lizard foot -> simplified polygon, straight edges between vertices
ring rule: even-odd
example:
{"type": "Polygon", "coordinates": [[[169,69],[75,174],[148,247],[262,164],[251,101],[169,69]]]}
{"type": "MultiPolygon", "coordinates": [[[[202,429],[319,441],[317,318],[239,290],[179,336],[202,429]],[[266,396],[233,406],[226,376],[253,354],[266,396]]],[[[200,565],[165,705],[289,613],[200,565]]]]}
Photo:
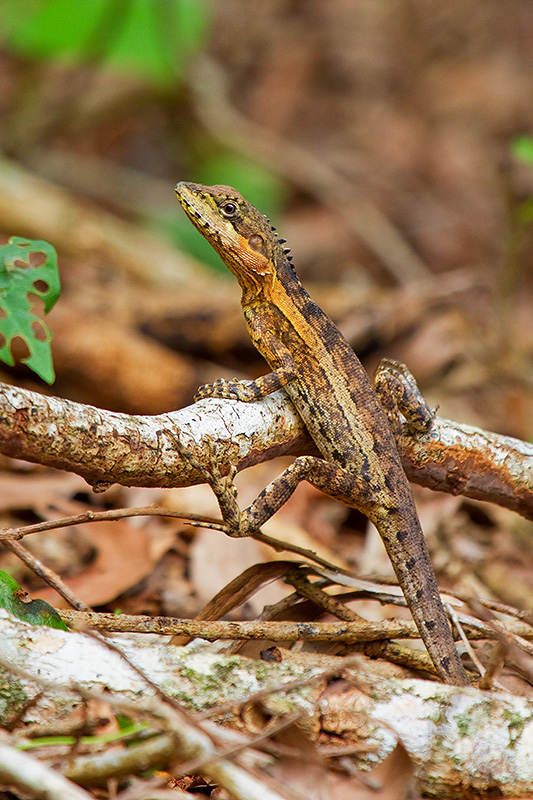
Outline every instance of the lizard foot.
{"type": "Polygon", "coordinates": [[[211,383],[200,386],[194,396],[195,402],[205,398],[214,398],[240,400],[246,402],[256,401],[261,399],[265,395],[257,381],[235,379],[231,380],[220,378],[211,383]]]}
{"type": "Polygon", "coordinates": [[[425,433],[431,429],[437,409],[430,409],[420,391],[413,375],[404,364],[390,359],[382,359],[375,373],[375,388],[384,409],[389,419],[393,432],[397,437],[401,432],[401,425],[398,412],[402,413],[408,425],[414,432],[425,433]]]}
{"type": "Polygon", "coordinates": [[[231,464],[227,475],[222,474],[219,467],[213,441],[208,438],[204,446],[207,451],[207,464],[198,460],[192,450],[184,444],[179,436],[173,436],[176,446],[181,456],[186,459],[193,468],[211,488],[217,499],[223,521],[227,529],[226,534],[232,537],[240,538],[250,535],[244,523],[243,516],[237,502],[237,491],[234,481],[237,470],[236,466],[231,464]]]}

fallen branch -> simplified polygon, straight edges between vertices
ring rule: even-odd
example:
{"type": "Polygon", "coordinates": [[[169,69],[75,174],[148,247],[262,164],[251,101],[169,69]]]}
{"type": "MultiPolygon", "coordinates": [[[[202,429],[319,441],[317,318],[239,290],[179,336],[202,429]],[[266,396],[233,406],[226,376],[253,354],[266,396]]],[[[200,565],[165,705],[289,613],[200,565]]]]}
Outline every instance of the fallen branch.
{"type": "MultiPolygon", "coordinates": [[[[346,644],[377,641],[385,639],[420,639],[420,634],[412,620],[387,619],[377,622],[362,620],[343,622],[242,621],[184,619],[138,615],[120,615],[109,613],[88,612],[60,609],[59,613],[65,622],[77,628],[90,626],[106,632],[169,634],[190,637],[198,637],[208,641],[231,640],[266,640],[290,642],[301,641],[315,641],[342,642],[346,644]]],[[[458,618],[470,640],[498,640],[499,632],[521,637],[530,642],[533,638],[533,629],[530,625],[517,621],[498,624],[496,629],[470,616],[459,614],[458,618]]]]}
{"type": "Polygon", "coordinates": [[[0,742],[0,783],[21,789],[28,793],[30,797],[43,798],[62,798],[62,800],[92,800],[93,796],[80,788],[50,767],[45,764],[7,744],[0,742]]]}
{"type": "MultiPolygon", "coordinates": [[[[357,732],[357,740],[365,745],[351,756],[359,768],[368,768],[384,760],[400,740],[416,765],[420,791],[443,795],[496,791],[503,796],[525,796],[533,792],[533,763],[529,757],[533,702],[504,692],[483,692],[475,688],[460,689],[429,681],[382,677],[374,662],[357,655],[344,658],[305,654],[305,658],[287,653],[281,663],[220,655],[207,644],[177,647],[130,635],[119,643],[126,654],[155,684],[164,685],[167,693],[195,710],[223,710],[225,723],[244,727],[241,706],[260,691],[263,713],[277,721],[299,714],[302,726],[313,740],[343,747],[338,753],[345,754],[343,732],[357,732]],[[331,683],[332,678],[341,676],[346,680],[331,683]],[[285,684],[290,684],[290,692],[284,692],[285,684]]],[[[53,721],[54,715],[65,716],[68,690],[74,704],[79,704],[79,696],[99,693],[116,709],[123,706],[131,716],[153,714],[163,723],[167,717],[155,703],[154,690],[115,652],[110,651],[99,641],[85,635],[29,626],[0,612],[0,665],[12,677],[5,687],[2,725],[6,725],[22,697],[36,701],[24,714],[25,721],[53,721]],[[13,701],[9,700],[8,686],[13,686],[13,701]]],[[[174,738],[173,758],[202,758],[201,750],[209,761],[200,771],[228,788],[228,781],[251,779],[240,765],[229,760],[212,745],[213,729],[198,730],[199,722],[182,722],[179,734],[175,717],[167,730],[174,738]]],[[[169,757],[163,733],[160,751],[162,766],[169,757]]],[[[265,786],[265,797],[278,796],[265,786]]],[[[330,746],[328,756],[335,752],[330,746]]]]}
{"type": "MultiPolygon", "coordinates": [[[[314,446],[286,394],[280,391],[256,403],[214,399],[203,400],[184,409],[156,416],[127,415],[44,395],[0,383],[0,452],[5,455],[80,474],[97,491],[103,491],[114,483],[129,486],[167,487],[186,486],[203,481],[176,448],[176,436],[192,450],[196,459],[208,467],[213,451],[222,473],[227,472],[232,462],[240,470],[277,456],[316,453],[314,446]]],[[[414,436],[405,427],[402,439],[404,464],[410,481],[441,491],[496,503],[533,521],[533,444],[436,417],[430,433],[414,436]]]]}

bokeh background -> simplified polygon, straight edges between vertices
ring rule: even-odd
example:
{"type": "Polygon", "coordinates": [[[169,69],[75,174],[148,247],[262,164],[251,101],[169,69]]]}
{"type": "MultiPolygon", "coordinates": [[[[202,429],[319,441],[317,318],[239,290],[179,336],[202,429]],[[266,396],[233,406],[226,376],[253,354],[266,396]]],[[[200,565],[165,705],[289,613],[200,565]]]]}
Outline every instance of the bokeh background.
{"type": "MultiPolygon", "coordinates": [[[[319,298],[346,328],[357,350],[372,357],[376,345],[405,358],[426,388],[444,376],[452,400],[460,393],[488,425],[526,437],[533,429],[526,375],[532,347],[530,281],[532,194],[533,8],[523,0],[448,3],[296,0],[160,0],[4,0],[0,8],[0,146],[2,155],[0,227],[4,233],[48,238],[59,249],[65,290],[55,340],[58,392],[82,397],[81,384],[102,383],[98,376],[77,374],[104,343],[90,342],[77,352],[66,308],[79,303],[105,325],[132,326],[139,335],[183,353],[240,368],[247,340],[235,331],[201,343],[203,329],[231,323],[221,317],[239,308],[219,261],[191,227],[175,203],[172,186],[179,179],[235,185],[275,221],[292,246],[303,280],[331,286],[331,298],[319,298]],[[119,298],[144,283],[144,310],[119,298]],[[414,355],[394,340],[409,336],[419,339],[414,355]],[[213,291],[193,292],[205,279],[213,291]]],[[[184,403],[199,376],[184,364],[182,379],[160,397],[129,399],[129,387],[94,386],[96,401],[114,408],[155,411],[184,403]]]]}
{"type": "MultiPolygon", "coordinates": [[[[0,7],[0,231],[4,242],[11,234],[49,240],[58,250],[64,293],[49,318],[57,376],[54,394],[120,411],[158,414],[190,403],[197,386],[218,376],[259,375],[266,369],[250,344],[242,319],[237,285],[181,212],[172,191],[177,179],[234,185],[269,216],[292,247],[297,270],[317,300],[334,318],[371,371],[383,355],[406,361],[432,405],[438,403],[444,416],[529,440],[533,433],[533,278],[531,269],[533,204],[533,7],[528,0],[451,0],[443,4],[412,0],[67,0],[2,0],[0,7]]],[[[199,610],[203,591],[225,583],[227,562],[237,569],[247,566],[218,533],[211,539],[151,520],[131,532],[130,523],[113,523],[114,546],[106,530],[84,525],[68,536],[68,551],[47,554],[87,601],[97,606],[183,615],[199,610]],[[218,541],[221,559],[209,573],[218,541]]],[[[445,584],[465,576],[464,560],[475,562],[473,590],[532,607],[530,525],[483,505],[423,492],[418,497],[426,533],[438,531],[452,554],[435,559],[445,584]]],[[[36,484],[45,474],[5,461],[2,479],[28,488],[2,510],[10,524],[53,513],[68,513],[100,503],[144,504],[148,496],[116,489],[97,499],[64,476],[59,483],[36,484]]],[[[344,556],[367,572],[386,567],[363,560],[365,522],[350,514],[341,519],[308,487],[302,487],[289,519],[327,545],[345,542],[344,556]]],[[[20,365],[0,370],[1,379],[51,391],[20,365]]],[[[273,464],[241,488],[251,498],[281,467],[273,464]]],[[[174,495],[161,493],[161,502],[172,505],[174,495]]]]}

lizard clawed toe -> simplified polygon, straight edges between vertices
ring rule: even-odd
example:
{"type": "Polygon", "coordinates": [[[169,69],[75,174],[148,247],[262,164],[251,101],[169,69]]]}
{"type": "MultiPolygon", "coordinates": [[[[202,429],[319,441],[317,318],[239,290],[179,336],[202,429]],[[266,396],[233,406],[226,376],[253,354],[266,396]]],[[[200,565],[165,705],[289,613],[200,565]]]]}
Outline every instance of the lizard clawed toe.
{"type": "Polygon", "coordinates": [[[214,443],[209,437],[204,440],[204,449],[206,453],[206,463],[198,460],[193,451],[183,443],[178,434],[173,436],[177,449],[180,454],[211,488],[218,502],[223,522],[227,528],[226,532],[228,536],[240,538],[248,535],[237,500],[237,489],[234,483],[234,479],[238,468],[232,463],[229,468],[229,472],[225,475],[221,473],[214,443]]]}

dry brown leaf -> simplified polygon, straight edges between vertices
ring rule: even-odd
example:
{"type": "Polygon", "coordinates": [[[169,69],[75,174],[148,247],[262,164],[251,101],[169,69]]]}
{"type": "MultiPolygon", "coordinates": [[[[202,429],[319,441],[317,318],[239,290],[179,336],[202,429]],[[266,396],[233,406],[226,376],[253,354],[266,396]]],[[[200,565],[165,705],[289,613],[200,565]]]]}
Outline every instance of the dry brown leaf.
{"type": "Polygon", "coordinates": [[[360,773],[361,782],[357,785],[356,781],[330,772],[328,776],[328,782],[331,786],[329,797],[334,800],[412,800],[415,796],[413,789],[414,763],[403,746],[399,742],[393,752],[379,765],[369,772],[360,773]]]}
{"type": "MultiPolygon", "coordinates": [[[[147,575],[154,566],[151,558],[150,537],[146,528],[133,527],[126,521],[119,521],[113,522],[103,522],[93,525],[83,525],[79,526],[83,533],[92,543],[97,553],[96,560],[82,573],[65,581],[75,595],[91,606],[99,606],[112,601],[147,575]]],[[[37,591],[36,595],[57,607],[64,608],[69,606],[54,590],[48,588],[37,591]]]]}
{"type": "Polygon", "coordinates": [[[276,561],[269,563],[255,564],[243,572],[216,594],[199,613],[197,617],[204,620],[215,620],[221,618],[230,611],[249,599],[262,585],[278,578],[282,578],[295,565],[290,561],[276,561]]]}
{"type": "Polygon", "coordinates": [[[279,782],[308,800],[333,800],[333,796],[329,792],[329,787],[327,783],[327,770],[324,762],[318,754],[316,744],[310,740],[296,724],[292,725],[275,736],[273,741],[274,747],[279,746],[279,756],[270,772],[279,782]]]}
{"type": "MultiPolygon", "coordinates": [[[[195,539],[191,547],[190,556],[190,573],[192,584],[203,605],[209,602],[215,593],[219,592],[245,570],[265,561],[265,549],[275,562],[277,560],[272,550],[261,545],[252,539],[232,539],[219,532],[202,530],[195,539]]],[[[274,583],[263,588],[252,598],[248,601],[253,614],[259,613],[265,604],[271,604],[277,602],[287,594],[287,588],[274,583]]]]}
{"type": "Polygon", "coordinates": [[[0,473],[0,511],[35,509],[52,504],[57,497],[70,497],[77,492],[88,490],[87,483],[80,477],[74,474],[50,470],[33,474],[20,474],[0,473]]]}
{"type": "Polygon", "coordinates": [[[320,751],[305,735],[297,725],[293,725],[274,737],[274,743],[280,746],[279,757],[271,771],[276,778],[290,789],[311,800],[402,800],[413,797],[413,786],[414,764],[402,745],[398,744],[389,757],[370,772],[357,772],[347,756],[341,757],[340,764],[346,767],[348,774],[330,769],[328,760],[321,757],[320,751]]]}

